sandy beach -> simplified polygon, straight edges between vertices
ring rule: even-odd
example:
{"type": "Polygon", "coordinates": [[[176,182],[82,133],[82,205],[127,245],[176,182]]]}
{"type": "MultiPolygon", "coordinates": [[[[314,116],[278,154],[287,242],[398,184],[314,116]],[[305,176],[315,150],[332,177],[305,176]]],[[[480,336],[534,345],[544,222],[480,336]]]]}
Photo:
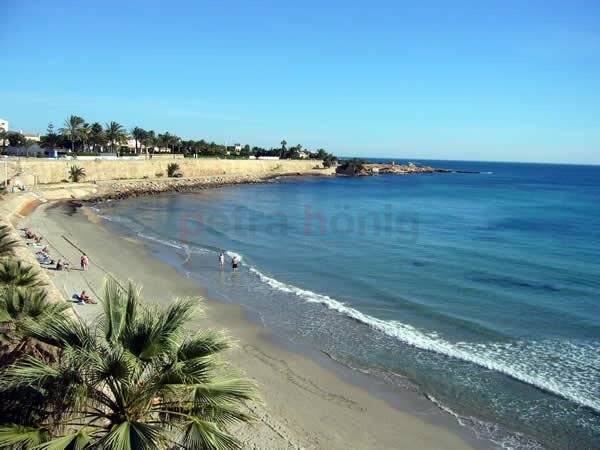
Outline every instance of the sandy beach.
{"type": "MultiPolygon", "coordinates": [[[[238,345],[226,355],[230,362],[258,384],[263,403],[248,405],[258,418],[253,426],[234,430],[246,448],[280,449],[284,448],[363,449],[451,449],[480,448],[489,446],[458,425],[454,418],[440,411],[435,405],[413,392],[388,392],[382,387],[374,394],[369,378],[350,374],[333,362],[317,362],[302,352],[294,351],[276,342],[265,328],[248,318],[247,313],[240,307],[203,298],[204,317],[195,320],[195,326],[227,329],[238,345]]],[[[43,235],[53,257],[69,260],[72,270],[59,272],[51,269],[44,269],[66,300],[85,289],[95,300],[101,297],[103,279],[110,273],[124,281],[128,279],[143,287],[142,296],[147,301],[165,303],[176,297],[205,297],[202,287],[151,255],[142,242],[118,236],[108,231],[87,207],[71,209],[64,204],[46,203],[32,211],[17,224],[18,228],[28,227],[43,235]],[[79,257],[83,251],[90,257],[91,265],[88,271],[79,271],[79,257]]],[[[90,322],[100,311],[100,305],[81,305],[73,303],[73,310],[85,320],[90,322]]]]}

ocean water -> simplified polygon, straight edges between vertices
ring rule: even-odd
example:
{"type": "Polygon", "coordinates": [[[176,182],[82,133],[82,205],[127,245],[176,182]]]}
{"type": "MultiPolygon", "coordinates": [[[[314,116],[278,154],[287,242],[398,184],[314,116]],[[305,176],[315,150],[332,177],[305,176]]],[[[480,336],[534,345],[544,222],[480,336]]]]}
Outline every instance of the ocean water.
{"type": "Polygon", "coordinates": [[[323,351],[341,363],[373,374],[391,383],[414,382],[425,395],[467,427],[504,448],[600,449],[600,167],[446,161],[423,161],[438,167],[478,172],[404,176],[385,175],[361,178],[289,178],[263,184],[227,187],[190,194],[171,194],[99,204],[99,211],[111,228],[121,233],[131,233],[145,240],[158,255],[207,287],[214,298],[242,304],[258,315],[264,324],[278,334],[323,351]],[[217,254],[222,249],[243,260],[238,272],[217,269],[217,254]]]}

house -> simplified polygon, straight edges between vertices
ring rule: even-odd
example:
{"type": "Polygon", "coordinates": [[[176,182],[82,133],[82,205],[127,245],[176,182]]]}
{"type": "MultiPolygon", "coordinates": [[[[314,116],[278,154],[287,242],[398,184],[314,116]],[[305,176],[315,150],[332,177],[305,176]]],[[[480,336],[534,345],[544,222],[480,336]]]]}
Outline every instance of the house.
{"type": "Polygon", "coordinates": [[[9,130],[9,124],[7,120],[1,119],[0,120],[0,131],[8,132],[9,130]]]}
{"type": "Polygon", "coordinates": [[[20,132],[24,137],[26,140],[34,142],[39,142],[41,141],[41,137],[39,134],[29,133],[24,132],[20,131],[20,132]]]}

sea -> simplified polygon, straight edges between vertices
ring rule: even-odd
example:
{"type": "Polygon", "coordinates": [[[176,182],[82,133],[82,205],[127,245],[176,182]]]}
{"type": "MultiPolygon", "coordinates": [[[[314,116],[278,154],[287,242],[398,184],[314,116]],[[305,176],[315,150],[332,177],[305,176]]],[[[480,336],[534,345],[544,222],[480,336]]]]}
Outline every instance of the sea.
{"type": "Polygon", "coordinates": [[[173,193],[97,204],[98,212],[113,231],[143,239],[155,254],[207,288],[211,298],[243,305],[276,335],[323,352],[342,364],[399,386],[409,380],[429,400],[498,448],[600,449],[600,166],[411,160],[415,163],[453,170],[449,173],[400,176],[283,178],[260,184],[230,186],[193,193],[173,193]],[[222,271],[216,261],[221,250],[228,254],[228,264],[222,271]],[[236,255],[241,261],[238,271],[231,271],[229,259],[236,255]]]}

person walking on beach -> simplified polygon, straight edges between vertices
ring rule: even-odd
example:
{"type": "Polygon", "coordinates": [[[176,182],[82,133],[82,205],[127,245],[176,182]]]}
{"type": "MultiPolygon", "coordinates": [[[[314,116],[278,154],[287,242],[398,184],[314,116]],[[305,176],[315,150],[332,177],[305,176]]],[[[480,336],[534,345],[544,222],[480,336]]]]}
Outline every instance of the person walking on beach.
{"type": "Polygon", "coordinates": [[[84,272],[85,271],[89,268],[89,260],[88,256],[84,253],[81,257],[80,260],[81,268],[84,272]]]}
{"type": "Polygon", "coordinates": [[[223,251],[222,250],[219,256],[219,263],[220,269],[222,269],[224,268],[225,260],[225,255],[223,251]]]}
{"type": "Polygon", "coordinates": [[[232,270],[235,271],[237,270],[239,264],[239,260],[237,256],[234,256],[232,259],[232,270]]]}

